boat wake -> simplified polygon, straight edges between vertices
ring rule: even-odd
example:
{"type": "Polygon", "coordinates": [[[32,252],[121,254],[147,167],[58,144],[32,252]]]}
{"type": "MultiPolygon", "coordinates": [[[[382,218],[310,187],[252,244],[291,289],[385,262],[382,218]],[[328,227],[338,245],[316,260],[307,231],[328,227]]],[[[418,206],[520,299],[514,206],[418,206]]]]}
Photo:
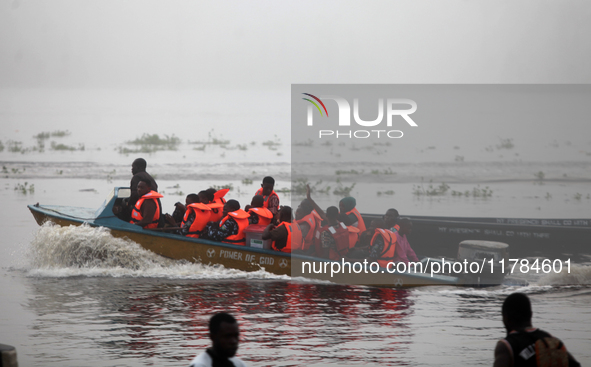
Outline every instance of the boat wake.
{"type": "Polygon", "coordinates": [[[78,276],[101,277],[145,277],[156,278],[216,280],[221,279],[290,279],[290,277],[274,275],[263,270],[248,272],[226,268],[222,266],[212,266],[184,261],[167,259],[146,250],[136,243],[128,239],[114,238],[107,228],[95,228],[87,225],[62,227],[47,221],[38,231],[30,246],[28,255],[31,265],[28,271],[29,276],[48,277],[69,277],[78,276]]]}

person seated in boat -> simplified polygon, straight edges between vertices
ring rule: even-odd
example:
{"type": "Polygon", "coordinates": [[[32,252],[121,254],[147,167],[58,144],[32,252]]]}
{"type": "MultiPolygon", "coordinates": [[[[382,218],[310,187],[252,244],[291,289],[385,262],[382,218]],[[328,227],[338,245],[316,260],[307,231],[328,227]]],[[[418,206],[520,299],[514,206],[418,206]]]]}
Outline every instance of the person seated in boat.
{"type": "MultiPolygon", "coordinates": [[[[327,218],[326,214],[311,197],[311,190],[309,185],[306,185],[306,197],[312,205],[314,209],[313,212],[317,214],[322,220],[320,226],[328,225],[327,218]]],[[[349,224],[349,225],[345,224],[349,232],[349,249],[354,247],[357,242],[359,238],[360,233],[359,229],[349,224]]],[[[318,237],[316,241],[318,243],[318,237]]],[[[339,218],[341,217],[339,213],[339,218]]]]}
{"type": "Polygon", "coordinates": [[[227,202],[224,196],[229,192],[229,188],[217,190],[213,188],[209,189],[205,190],[207,194],[209,202],[208,204],[212,210],[210,221],[218,222],[224,217],[222,209],[227,202]]]}
{"type": "MultiPolygon", "coordinates": [[[[214,201],[214,193],[208,190],[202,190],[197,194],[199,199],[199,202],[206,205],[214,201]]],[[[215,188],[214,191],[215,193],[215,188]]]]}
{"type": "Polygon", "coordinates": [[[256,195],[262,195],[264,200],[263,207],[267,209],[272,212],[275,217],[279,210],[280,203],[278,195],[273,191],[274,187],[275,181],[272,177],[268,176],[263,179],[260,190],[259,188],[255,194],[256,195]]]}
{"type": "Polygon", "coordinates": [[[282,206],[279,212],[279,225],[269,224],[265,229],[262,236],[263,241],[269,239],[273,240],[272,246],[273,250],[290,253],[294,250],[301,250],[303,241],[302,240],[302,235],[300,227],[296,222],[292,220],[292,209],[288,206],[282,206]]]}
{"type": "Polygon", "coordinates": [[[296,251],[292,249],[292,252],[307,254],[313,254],[315,251],[314,240],[316,231],[321,227],[322,218],[320,216],[314,209],[313,203],[308,199],[303,199],[296,210],[296,221],[301,229],[303,241],[302,248],[296,251]]]}
{"type": "Polygon", "coordinates": [[[181,227],[180,234],[186,236],[196,238],[200,237],[209,221],[211,214],[211,209],[208,205],[198,202],[195,202],[187,204],[186,211],[180,226],[181,227]]]}
{"type": "Polygon", "coordinates": [[[164,216],[168,225],[175,227],[178,227],[183,221],[187,210],[187,206],[193,203],[198,203],[199,199],[198,195],[193,193],[186,196],[185,205],[180,202],[175,203],[175,208],[172,215],[166,213],[164,216]]]}
{"type": "Polygon", "coordinates": [[[158,199],[164,196],[151,189],[151,182],[139,181],[137,188],[137,192],[139,197],[132,211],[130,223],[141,226],[145,229],[157,228],[161,214],[160,204],[158,199]]]}
{"type": "Polygon", "coordinates": [[[366,228],[364,221],[360,214],[356,208],[356,199],[352,197],[347,197],[340,200],[339,204],[340,214],[341,214],[340,219],[348,226],[353,226],[359,229],[360,234],[364,232],[366,228]]]}
{"type": "Polygon", "coordinates": [[[233,199],[227,201],[223,208],[223,219],[219,222],[209,222],[203,232],[202,237],[216,241],[240,245],[245,245],[245,236],[244,229],[249,225],[248,220],[249,214],[242,210],[238,201],[233,199]]]}
{"type": "Polygon", "coordinates": [[[317,256],[333,260],[339,260],[347,255],[349,248],[349,231],[345,225],[345,224],[339,221],[339,208],[332,206],[326,209],[326,219],[323,223],[323,227],[319,228],[316,235],[316,252],[317,256]]]}
{"type": "Polygon", "coordinates": [[[369,250],[368,261],[377,261],[381,267],[386,268],[389,262],[393,261],[395,257],[395,252],[398,247],[396,235],[388,229],[384,219],[376,219],[372,221],[370,231],[372,228],[371,237],[368,250],[369,250]]]}
{"type": "Polygon", "coordinates": [[[400,228],[395,234],[397,239],[397,243],[396,250],[394,256],[394,262],[404,262],[408,264],[409,261],[418,262],[419,260],[414,251],[411,247],[407,238],[412,232],[412,223],[410,219],[411,218],[403,217],[399,219],[399,224],[400,228]]]}
{"type": "Polygon", "coordinates": [[[252,225],[262,225],[267,226],[271,223],[274,218],[273,213],[269,210],[263,207],[264,201],[264,197],[261,195],[255,195],[252,200],[250,205],[245,206],[245,211],[249,213],[249,223],[252,225]]]}
{"type": "Polygon", "coordinates": [[[387,210],[387,211],[383,217],[384,222],[385,221],[387,228],[391,231],[395,233],[400,229],[399,224],[398,226],[399,212],[395,209],[391,208],[387,210]]]}

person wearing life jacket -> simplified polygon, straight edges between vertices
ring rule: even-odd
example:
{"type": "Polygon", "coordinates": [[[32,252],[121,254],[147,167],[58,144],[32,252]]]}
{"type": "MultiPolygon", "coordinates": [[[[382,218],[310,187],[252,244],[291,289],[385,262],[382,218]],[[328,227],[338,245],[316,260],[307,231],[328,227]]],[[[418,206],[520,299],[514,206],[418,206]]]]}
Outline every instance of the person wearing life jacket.
{"type": "Polygon", "coordinates": [[[187,205],[185,214],[182,221],[181,226],[181,234],[188,237],[199,238],[203,231],[209,221],[211,213],[211,209],[208,205],[197,202],[195,203],[191,203],[187,205]]]}
{"type": "Polygon", "coordinates": [[[304,198],[296,210],[296,223],[298,223],[302,233],[303,243],[302,248],[297,251],[309,255],[315,253],[315,235],[317,231],[321,226],[322,219],[318,213],[314,210],[314,206],[310,200],[304,198]]]}
{"type": "Polygon", "coordinates": [[[408,264],[410,261],[414,262],[418,262],[419,260],[413,249],[411,247],[407,238],[407,235],[410,235],[412,231],[412,221],[408,218],[404,217],[399,219],[399,230],[395,233],[397,244],[396,251],[394,257],[394,262],[404,262],[408,264]]]}
{"type": "Polygon", "coordinates": [[[292,220],[292,209],[288,206],[282,206],[279,212],[279,225],[269,224],[265,229],[262,236],[263,241],[269,239],[273,240],[272,245],[272,249],[290,254],[293,250],[301,250],[303,241],[302,240],[302,234],[298,223],[292,220]]]}
{"type": "Polygon", "coordinates": [[[356,199],[352,197],[347,197],[340,200],[339,205],[340,212],[341,216],[340,218],[347,226],[351,225],[358,228],[361,234],[366,230],[366,228],[364,221],[361,215],[355,207],[356,205],[356,199]]]}
{"type": "Polygon", "coordinates": [[[531,319],[532,315],[531,303],[527,295],[520,293],[513,293],[506,298],[502,306],[502,320],[507,332],[506,338],[502,339],[497,343],[494,353],[494,367],[515,367],[530,366],[534,367],[559,366],[563,367],[570,366],[581,366],[569,352],[561,341],[544,331],[532,327],[531,319]]]}
{"type": "Polygon", "coordinates": [[[212,211],[210,221],[219,222],[223,217],[223,208],[226,203],[224,196],[229,192],[229,188],[217,190],[212,188],[205,190],[205,191],[200,197],[200,201],[205,204],[209,205],[212,211]],[[208,204],[217,204],[215,205],[210,205],[208,204]]]}
{"type": "Polygon", "coordinates": [[[216,241],[220,241],[225,243],[229,243],[239,245],[245,245],[245,236],[244,229],[249,225],[248,220],[249,214],[242,210],[238,201],[234,200],[228,200],[223,208],[223,219],[218,223],[209,221],[202,237],[216,241]]]}
{"type": "Polygon", "coordinates": [[[273,191],[275,181],[272,177],[268,176],[263,179],[260,190],[259,188],[255,194],[256,195],[262,195],[264,200],[263,207],[271,211],[275,217],[278,213],[280,205],[279,196],[273,191]]]}
{"type": "Polygon", "coordinates": [[[168,214],[163,214],[166,220],[168,225],[175,227],[179,227],[183,221],[186,213],[187,207],[190,204],[200,202],[197,194],[192,193],[186,196],[185,203],[184,205],[179,202],[175,203],[175,208],[172,215],[168,214]]]}
{"type": "Polygon", "coordinates": [[[371,228],[375,227],[370,243],[369,250],[369,259],[372,261],[377,261],[381,267],[386,268],[389,262],[393,262],[395,252],[397,245],[395,234],[387,229],[385,222],[381,219],[376,219],[372,221],[371,228]]]}
{"type": "Polygon", "coordinates": [[[326,216],[325,225],[317,230],[316,236],[316,254],[321,257],[333,260],[339,260],[347,255],[349,248],[349,231],[343,222],[338,221],[339,211],[337,207],[332,206],[326,209],[326,216]]]}
{"type": "Polygon", "coordinates": [[[157,228],[160,217],[161,211],[160,205],[158,199],[164,196],[151,189],[151,183],[144,181],[140,181],[138,184],[137,190],[139,197],[132,211],[130,223],[140,226],[145,229],[157,228]]]}
{"type": "Polygon", "coordinates": [[[252,225],[262,225],[267,226],[273,221],[274,217],[273,213],[269,210],[263,207],[264,199],[262,195],[256,195],[251,199],[251,204],[246,206],[244,210],[250,214],[249,223],[252,225]]]}
{"type": "Polygon", "coordinates": [[[399,223],[398,225],[399,213],[396,209],[390,208],[392,209],[388,209],[383,218],[386,224],[387,228],[389,228],[391,232],[397,233],[400,228],[399,223]]]}

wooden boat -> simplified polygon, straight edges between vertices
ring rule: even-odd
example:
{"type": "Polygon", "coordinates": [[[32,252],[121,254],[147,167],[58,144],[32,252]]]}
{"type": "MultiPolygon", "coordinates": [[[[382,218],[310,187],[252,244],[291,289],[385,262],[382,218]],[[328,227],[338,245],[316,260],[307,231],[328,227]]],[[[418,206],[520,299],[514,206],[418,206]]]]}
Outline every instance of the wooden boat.
{"type": "MultiPolygon", "coordinates": [[[[461,277],[443,274],[408,271],[393,272],[381,270],[374,272],[365,270],[357,272],[361,263],[353,263],[352,271],[335,272],[337,264],[346,269],[346,261],[336,262],[320,258],[294,254],[288,254],[272,250],[224,243],[187,237],[155,230],[147,230],[119,219],[113,212],[114,206],[120,204],[122,199],[129,197],[130,192],[129,188],[116,187],[109,195],[101,207],[96,210],[87,208],[41,205],[37,204],[28,206],[39,225],[48,220],[62,226],[87,224],[91,226],[109,228],[112,235],[116,237],[129,238],[152,252],[168,258],[214,265],[217,264],[245,271],[255,271],[263,268],[272,274],[311,278],[345,284],[355,284],[394,287],[428,285],[474,285],[499,284],[505,275],[497,273],[493,278],[486,278],[486,274],[481,277],[461,277]]],[[[432,258],[425,261],[434,261],[432,258]]]]}

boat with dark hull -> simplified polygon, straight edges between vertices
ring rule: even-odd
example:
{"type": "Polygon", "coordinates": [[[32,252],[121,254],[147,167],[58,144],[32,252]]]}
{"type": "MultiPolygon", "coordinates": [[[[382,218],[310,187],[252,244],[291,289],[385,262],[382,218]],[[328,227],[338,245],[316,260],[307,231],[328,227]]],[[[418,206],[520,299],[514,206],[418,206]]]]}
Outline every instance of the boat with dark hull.
{"type": "MultiPolygon", "coordinates": [[[[247,271],[254,271],[262,269],[274,274],[317,279],[338,283],[395,287],[431,285],[494,285],[502,282],[504,275],[497,272],[488,276],[484,274],[474,277],[456,276],[452,274],[430,273],[429,266],[424,260],[425,267],[422,272],[419,266],[401,271],[369,268],[361,262],[355,260],[351,263],[345,261],[337,262],[319,258],[295,254],[291,254],[260,248],[222,243],[203,239],[186,237],[157,230],[148,230],[119,219],[113,212],[114,207],[130,194],[129,188],[115,187],[101,207],[97,209],[34,204],[28,206],[38,224],[42,224],[49,220],[61,226],[78,225],[85,225],[108,228],[114,237],[127,238],[139,244],[144,248],[162,256],[173,259],[215,265],[247,271]]],[[[434,263],[435,259],[426,259],[434,263]]]]}
{"type": "MultiPolygon", "coordinates": [[[[480,218],[458,217],[410,216],[413,223],[413,233],[408,237],[416,253],[423,254],[435,254],[439,256],[456,256],[459,242],[467,239],[489,241],[496,241],[506,243],[511,247],[511,257],[526,257],[539,256],[557,258],[566,257],[586,253],[591,246],[591,219],[536,219],[514,218],[480,218]]],[[[364,215],[364,220],[368,223],[380,215],[364,215]]]]}

